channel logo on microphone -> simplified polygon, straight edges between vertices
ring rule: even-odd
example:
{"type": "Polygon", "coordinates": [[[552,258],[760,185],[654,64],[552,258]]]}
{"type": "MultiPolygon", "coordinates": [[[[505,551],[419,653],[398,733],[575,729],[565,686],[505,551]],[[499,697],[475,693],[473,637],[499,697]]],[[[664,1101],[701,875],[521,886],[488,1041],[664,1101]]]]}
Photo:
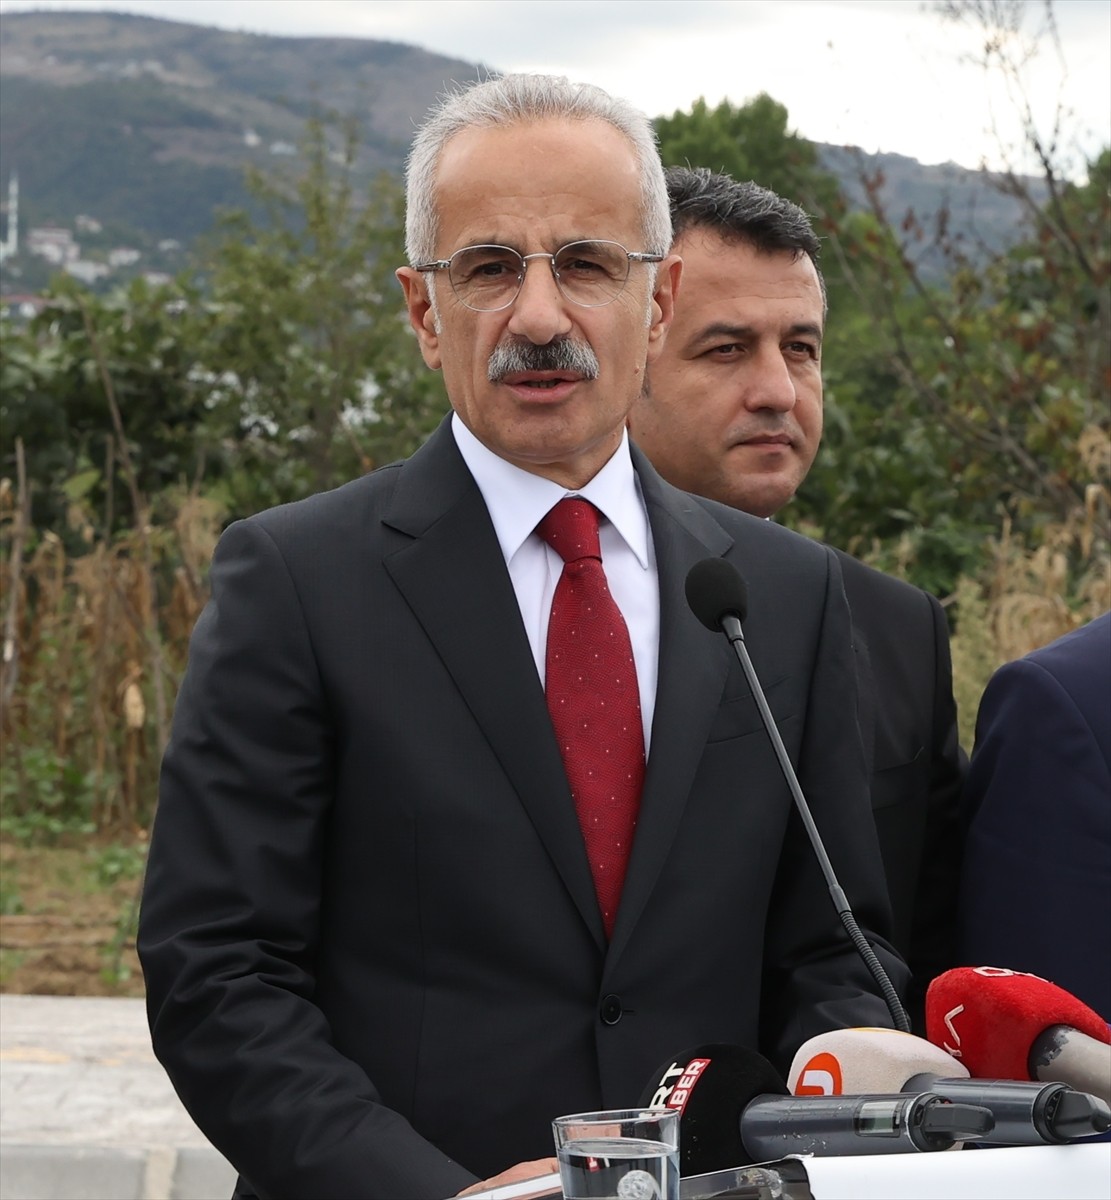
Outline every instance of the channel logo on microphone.
{"type": "Polygon", "coordinates": [[[826,1096],[843,1094],[843,1083],[841,1065],[836,1056],[827,1052],[818,1052],[802,1065],[793,1093],[799,1096],[826,1096]]]}
{"type": "Polygon", "coordinates": [[[661,1106],[678,1110],[682,1114],[691,1096],[693,1088],[712,1060],[707,1057],[694,1057],[684,1065],[674,1063],[665,1071],[655,1092],[649,1102],[649,1107],[657,1107],[661,1106]],[[670,1083],[671,1078],[675,1076],[675,1083],[670,1083]]]}

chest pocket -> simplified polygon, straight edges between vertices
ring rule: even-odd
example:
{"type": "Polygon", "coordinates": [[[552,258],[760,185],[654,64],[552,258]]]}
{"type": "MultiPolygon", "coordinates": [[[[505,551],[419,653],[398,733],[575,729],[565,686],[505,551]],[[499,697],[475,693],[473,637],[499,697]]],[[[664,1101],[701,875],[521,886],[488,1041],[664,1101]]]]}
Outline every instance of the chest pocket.
{"type": "MultiPolygon", "coordinates": [[[[747,736],[754,732],[763,731],[763,723],[756,703],[742,674],[735,680],[731,675],[727,688],[709,731],[707,742],[714,743],[747,736]]],[[[781,726],[796,714],[790,706],[786,685],[789,679],[785,676],[764,685],[764,691],[770,709],[777,725],[781,726]]]]}

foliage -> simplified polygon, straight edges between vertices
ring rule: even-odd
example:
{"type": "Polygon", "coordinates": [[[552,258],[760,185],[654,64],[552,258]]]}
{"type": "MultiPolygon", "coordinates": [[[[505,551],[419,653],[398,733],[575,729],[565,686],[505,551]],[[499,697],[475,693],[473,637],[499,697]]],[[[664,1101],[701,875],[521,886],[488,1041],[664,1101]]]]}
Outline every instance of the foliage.
{"type": "MultiPolygon", "coordinates": [[[[806,207],[824,241],[823,259],[830,309],[823,355],[827,421],[822,450],[806,482],[781,519],[947,597],[960,577],[987,570],[986,546],[1006,518],[1015,537],[1030,545],[1083,517],[1092,537],[1071,549],[1074,574],[1107,552],[1111,381],[1109,154],[1090,164],[1086,183],[1064,184],[1045,145],[1035,140],[1045,177],[1037,186],[1010,171],[993,181],[1019,201],[1028,219],[1018,243],[994,252],[979,245],[976,259],[949,227],[944,211],[928,227],[911,211],[897,218],[886,209],[883,175],[862,173],[860,188],[868,209],[848,212],[833,180],[819,169],[813,147],[788,130],[788,112],[765,95],[741,107],[696,105],[656,122],[665,161],[710,167],[769,186],[806,207]]],[[[982,6],[969,16],[995,20],[995,8],[982,6]]],[[[994,55],[1006,41],[987,39],[994,55]]]]}
{"type": "Polygon", "coordinates": [[[3,813],[0,824],[3,833],[19,841],[54,843],[67,834],[88,834],[94,831],[93,813],[96,781],[73,762],[61,758],[41,746],[32,746],[16,757],[13,767],[5,771],[0,786],[3,813]]]}
{"type": "MultiPolygon", "coordinates": [[[[172,283],[95,296],[65,279],[54,283],[42,314],[24,328],[5,323],[0,351],[0,534],[5,655],[0,671],[4,830],[23,844],[57,840],[90,828],[135,833],[150,819],[173,695],[185,663],[188,635],[207,597],[207,565],[221,526],[235,517],[324,488],[414,450],[447,408],[439,376],[423,367],[392,271],[404,259],[398,185],[383,177],[366,195],[354,184],[355,132],[319,115],[307,127],[297,176],[250,178],[254,209],[224,217],[195,268],[172,283]]],[[[697,105],[658,122],[664,157],[754,178],[804,203],[822,233],[830,313],[824,356],[826,433],[816,466],[782,519],[943,596],[955,621],[954,661],[963,719],[970,720],[987,675],[1002,661],[1110,606],[1111,261],[1111,152],[1090,163],[1088,179],[1066,184],[1045,155],[1046,189],[1035,199],[1015,175],[1003,178],[1028,212],[1028,231],[1016,245],[972,262],[941,221],[929,231],[911,214],[896,222],[885,209],[882,177],[861,179],[869,210],[848,212],[809,144],[790,131],[784,107],[764,95],[744,107],[697,105]],[[936,244],[947,271],[940,281],[919,270],[925,244],[936,244]]],[[[98,870],[120,880],[134,864],[112,856],[98,870]]]]}
{"type": "Polygon", "coordinates": [[[162,500],[174,489],[201,488],[233,517],[325,488],[412,451],[447,410],[440,379],[425,368],[406,319],[393,268],[403,260],[402,205],[397,184],[383,176],[368,197],[356,197],[351,171],[357,143],[350,129],[342,153],[333,149],[327,122],[315,118],[307,127],[301,175],[291,181],[252,174],[249,185],[265,224],[243,211],[225,216],[198,269],[168,285],[153,287],[139,279],[125,290],[97,297],[63,276],[53,283],[44,309],[25,330],[7,324],[0,349],[0,462],[10,478],[17,438],[26,446],[32,490],[32,524],[58,532],[70,550],[79,550],[97,528],[119,533],[135,519],[136,492],[158,517],[162,500]],[[74,504],[91,514],[91,524],[73,528],[74,504]],[[122,470],[125,455],[134,463],[134,482],[122,470]],[[123,438],[112,417],[112,400],[118,405],[123,438]]]}
{"type": "Polygon", "coordinates": [[[142,829],[153,810],[157,770],[190,630],[207,596],[207,567],[220,526],[229,519],[330,486],[413,450],[447,409],[439,378],[423,366],[392,271],[402,259],[401,201],[395,184],[385,179],[360,200],[352,184],[353,130],[338,154],[327,122],[319,118],[307,126],[301,175],[292,180],[252,178],[251,187],[269,222],[260,225],[246,212],[226,217],[198,268],[168,285],[153,287],[139,280],[125,290],[98,297],[65,278],[54,282],[43,311],[26,328],[5,323],[0,351],[1,464],[0,523],[4,552],[4,620],[10,651],[0,669],[0,722],[5,743],[4,827],[24,840],[40,840],[89,827],[142,829]]]}
{"type": "Polygon", "coordinates": [[[837,181],[819,167],[815,145],[788,129],[788,109],[763,92],[754,99],[738,107],[725,100],[711,109],[702,97],[694,102],[689,113],[679,111],[654,121],[664,165],[705,167],[740,180],[752,180],[814,211],[837,212],[842,208],[837,181]]]}
{"type": "Polygon", "coordinates": [[[185,662],[187,639],[207,593],[203,577],[215,538],[219,511],[197,496],[178,495],[172,518],[145,531],[153,561],[147,570],[139,531],[107,539],[98,535],[83,553],[69,554],[59,538],[48,531],[35,541],[17,575],[10,557],[5,563],[5,598],[15,605],[10,664],[18,668],[17,686],[4,714],[3,829],[22,840],[40,842],[95,828],[133,831],[145,827],[153,808],[159,758],[165,742],[166,714],[159,711],[158,690],[174,690],[185,662]]]}
{"type": "Polygon", "coordinates": [[[325,488],[414,450],[447,409],[439,378],[425,368],[408,325],[393,269],[404,260],[402,198],[396,182],[383,175],[363,203],[357,201],[351,173],[357,148],[355,129],[349,127],[343,152],[332,150],[324,120],[310,120],[303,146],[305,169],[293,182],[251,174],[249,187],[267,219],[260,225],[243,212],[226,217],[204,258],[214,315],[205,352],[212,405],[233,419],[228,422],[240,470],[224,480],[223,499],[231,511],[248,511],[325,488]]]}
{"type": "Polygon", "coordinates": [[[25,330],[6,325],[0,347],[0,418],[3,424],[2,463],[5,474],[12,477],[16,439],[25,445],[32,488],[32,523],[38,528],[54,530],[73,547],[89,541],[89,526],[74,527],[74,506],[82,506],[94,525],[114,531],[129,527],[135,517],[126,481],[118,470],[120,450],[105,389],[105,372],[109,378],[125,425],[127,448],[135,464],[138,487],[144,495],[158,497],[167,487],[222,468],[205,454],[205,438],[199,432],[207,417],[206,397],[196,378],[198,344],[202,337],[205,308],[195,288],[184,283],[153,288],[140,278],[124,291],[98,297],[66,277],[58,277],[48,295],[46,306],[25,330]]]}
{"type": "Polygon", "coordinates": [[[912,224],[895,231],[872,184],[873,213],[845,225],[834,239],[838,253],[849,263],[857,307],[843,324],[834,314],[826,344],[827,434],[820,458],[799,499],[799,514],[821,522],[827,537],[843,545],[856,529],[861,548],[874,547],[877,564],[891,568],[909,547],[914,581],[946,595],[959,575],[981,571],[987,539],[1005,522],[1024,543],[1036,546],[1055,528],[1083,524],[1089,534],[1070,549],[1074,569],[1105,559],[1111,535],[1108,500],[1111,496],[1111,347],[1109,158],[1107,150],[1090,167],[1087,182],[1063,185],[1052,179],[1049,204],[1031,207],[1029,234],[1019,243],[975,266],[954,247],[946,247],[950,271],[943,287],[929,286],[916,269],[913,244],[923,233],[912,224]]]}
{"type": "Polygon", "coordinates": [[[109,886],[120,880],[137,880],[143,875],[146,862],[146,842],[125,844],[113,843],[94,851],[92,864],[95,880],[102,886],[109,886]]]}

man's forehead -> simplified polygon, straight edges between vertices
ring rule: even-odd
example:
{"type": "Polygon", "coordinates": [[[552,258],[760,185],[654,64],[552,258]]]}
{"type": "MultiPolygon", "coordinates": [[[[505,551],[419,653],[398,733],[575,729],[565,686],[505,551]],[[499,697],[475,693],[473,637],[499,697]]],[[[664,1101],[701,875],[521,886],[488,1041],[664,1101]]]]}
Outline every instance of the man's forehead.
{"type": "Polygon", "coordinates": [[[545,164],[569,169],[583,156],[595,155],[635,178],[637,174],[636,150],[625,134],[608,122],[596,117],[577,119],[560,116],[537,118],[522,118],[493,125],[471,125],[457,131],[443,144],[436,166],[437,181],[467,170],[471,163],[493,157],[498,167],[498,175],[513,174],[520,166],[521,160],[530,157],[543,159],[545,164]],[[550,163],[550,156],[554,143],[575,148],[572,157],[559,163],[550,163]],[[506,155],[511,145],[512,155],[506,155]]]}
{"type": "Polygon", "coordinates": [[[674,240],[672,250],[680,255],[696,259],[703,258],[715,260],[729,259],[733,264],[754,262],[781,269],[796,263],[803,264],[816,274],[813,264],[804,251],[791,248],[764,248],[740,234],[723,233],[707,226],[696,226],[683,231],[674,240]]]}
{"type": "Polygon", "coordinates": [[[537,250],[551,252],[573,240],[606,239],[629,243],[630,249],[640,249],[642,217],[640,175],[634,149],[619,130],[600,120],[547,119],[463,130],[447,143],[438,165],[434,200],[444,251],[467,244],[500,243],[523,252],[537,250]]]}
{"type": "Polygon", "coordinates": [[[806,254],[789,250],[762,250],[745,241],[727,241],[711,231],[698,231],[680,236],[672,248],[684,261],[682,290],[678,306],[681,313],[685,302],[688,308],[717,299],[741,302],[748,298],[754,303],[796,299],[800,305],[816,308],[819,321],[823,307],[820,282],[814,264],[806,254]]]}

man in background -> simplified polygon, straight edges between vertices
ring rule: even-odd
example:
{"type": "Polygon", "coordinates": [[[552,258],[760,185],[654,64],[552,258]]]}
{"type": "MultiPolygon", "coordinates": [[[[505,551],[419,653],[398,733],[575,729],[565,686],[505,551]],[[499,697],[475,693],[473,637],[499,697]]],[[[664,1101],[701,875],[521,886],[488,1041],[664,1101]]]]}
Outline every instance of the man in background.
{"type": "MultiPolygon", "coordinates": [[[[763,518],[771,518],[791,500],[814,462],[823,429],[821,353],[825,319],[825,291],[818,263],[819,241],[804,210],[764,188],[703,169],[668,168],[666,175],[673,219],[673,251],[684,259],[682,282],[673,325],[628,421],[631,435],[663,477],[676,486],[763,518]]],[[[895,943],[912,968],[911,1015],[921,1029],[923,991],[933,977],[952,965],[961,840],[958,808],[963,766],[958,740],[947,624],[937,598],[837,551],[851,612],[860,691],[860,724],[871,766],[871,801],[893,906],[895,943]]]]}

